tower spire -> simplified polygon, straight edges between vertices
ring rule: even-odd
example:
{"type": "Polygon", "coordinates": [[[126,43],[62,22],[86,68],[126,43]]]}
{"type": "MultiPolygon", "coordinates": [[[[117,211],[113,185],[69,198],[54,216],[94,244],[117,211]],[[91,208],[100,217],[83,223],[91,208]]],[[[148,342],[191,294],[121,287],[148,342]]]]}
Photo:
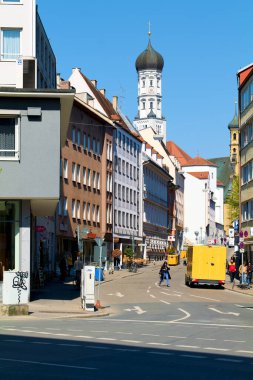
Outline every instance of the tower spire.
{"type": "Polygon", "coordinates": [[[148,25],[148,35],[150,39],[151,33],[151,24],[149,20],[148,25]]]}
{"type": "Polygon", "coordinates": [[[235,102],[235,114],[237,117],[237,99],[235,102]]]}

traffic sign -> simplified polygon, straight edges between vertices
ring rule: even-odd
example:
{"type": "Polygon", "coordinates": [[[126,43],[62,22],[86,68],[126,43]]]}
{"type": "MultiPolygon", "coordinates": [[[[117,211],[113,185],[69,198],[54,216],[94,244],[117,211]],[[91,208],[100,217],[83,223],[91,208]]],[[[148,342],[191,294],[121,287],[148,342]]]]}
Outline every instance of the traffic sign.
{"type": "Polygon", "coordinates": [[[240,242],[239,247],[240,245],[240,249],[243,249],[244,247],[244,242],[240,242]]]}
{"type": "Polygon", "coordinates": [[[244,232],[244,237],[248,238],[246,237],[248,237],[248,231],[246,229],[244,232]]]}
{"type": "Polygon", "coordinates": [[[240,253],[244,253],[244,248],[241,248],[240,251],[240,253]]]}
{"type": "Polygon", "coordinates": [[[240,237],[243,237],[243,231],[240,231],[239,234],[240,237]]]}

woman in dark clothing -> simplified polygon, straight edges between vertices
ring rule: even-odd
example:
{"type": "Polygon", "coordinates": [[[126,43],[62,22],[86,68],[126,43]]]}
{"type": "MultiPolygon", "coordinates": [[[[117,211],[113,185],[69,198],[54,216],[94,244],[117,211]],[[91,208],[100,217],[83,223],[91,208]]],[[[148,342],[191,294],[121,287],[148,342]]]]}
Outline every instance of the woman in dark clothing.
{"type": "Polygon", "coordinates": [[[160,278],[159,287],[165,278],[166,280],[166,282],[168,288],[170,284],[169,280],[171,277],[169,271],[170,269],[168,265],[167,260],[165,260],[161,267],[161,268],[159,273],[161,277],[160,278]]]}
{"type": "Polygon", "coordinates": [[[67,269],[66,260],[64,256],[63,256],[60,261],[59,266],[61,274],[60,276],[60,280],[63,281],[64,281],[67,273],[67,269]]]}

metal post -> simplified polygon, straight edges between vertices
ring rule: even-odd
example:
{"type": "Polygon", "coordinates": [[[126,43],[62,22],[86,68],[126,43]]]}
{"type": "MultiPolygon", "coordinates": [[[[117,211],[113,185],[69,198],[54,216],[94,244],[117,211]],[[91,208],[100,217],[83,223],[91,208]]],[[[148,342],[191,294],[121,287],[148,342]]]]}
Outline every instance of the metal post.
{"type": "Polygon", "coordinates": [[[100,245],[99,248],[99,273],[98,288],[98,298],[97,296],[99,303],[100,301],[100,297],[99,299],[100,293],[100,279],[101,269],[102,261],[101,263],[102,249],[102,245],[100,245]]]}

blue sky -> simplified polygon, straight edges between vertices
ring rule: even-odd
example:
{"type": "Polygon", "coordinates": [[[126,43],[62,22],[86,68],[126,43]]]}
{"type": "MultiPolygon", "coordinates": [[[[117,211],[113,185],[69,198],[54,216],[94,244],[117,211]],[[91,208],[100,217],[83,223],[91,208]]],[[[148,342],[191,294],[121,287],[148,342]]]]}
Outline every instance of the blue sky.
{"type": "Polygon", "coordinates": [[[237,98],[237,81],[236,72],[253,61],[252,28],[253,0],[162,0],[158,1],[144,0],[106,0],[97,0],[89,1],[79,0],[62,2],[62,0],[37,0],[40,15],[57,58],[57,70],[65,80],[69,77],[72,67],[80,67],[83,73],[91,79],[98,79],[98,88],[105,88],[107,97],[111,100],[113,95],[119,96],[119,103],[123,112],[133,121],[137,113],[137,74],[135,68],[135,59],[146,48],[148,41],[148,20],[151,22],[151,44],[163,57],[165,62],[162,81],[163,91],[163,113],[167,121],[167,140],[172,140],[194,158],[197,154],[206,158],[229,156],[229,133],[227,126],[233,117],[235,107],[234,103],[237,98]]]}

